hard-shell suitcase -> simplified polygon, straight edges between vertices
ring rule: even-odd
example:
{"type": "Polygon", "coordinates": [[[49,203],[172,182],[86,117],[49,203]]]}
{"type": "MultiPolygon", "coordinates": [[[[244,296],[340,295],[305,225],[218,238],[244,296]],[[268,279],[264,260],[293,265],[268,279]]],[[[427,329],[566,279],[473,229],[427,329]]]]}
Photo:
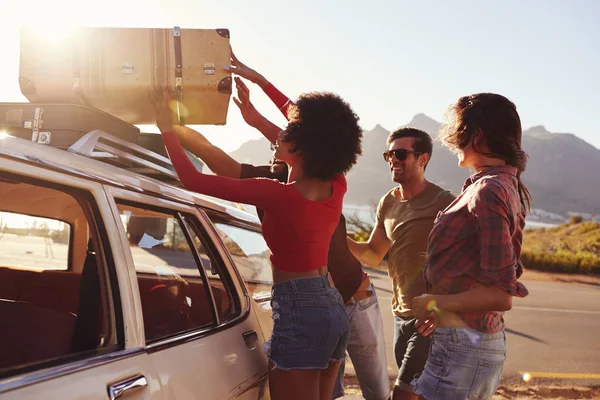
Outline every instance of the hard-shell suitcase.
{"type": "Polygon", "coordinates": [[[44,40],[44,32],[32,27],[22,27],[21,34],[20,75],[19,80],[21,92],[31,102],[82,104],[97,108],[132,124],[153,124],[155,120],[153,111],[147,99],[147,90],[161,90],[164,86],[178,101],[172,104],[178,123],[193,124],[225,124],[231,92],[232,82],[230,73],[223,68],[230,63],[229,31],[225,29],[178,29],[122,28],[77,28],[61,40],[50,42],[44,40]]]}
{"type": "Polygon", "coordinates": [[[140,130],[136,127],[102,111],[87,106],[70,104],[50,104],[42,103],[38,104],[24,103],[0,103],[0,129],[14,136],[29,139],[35,142],[65,149],[69,147],[87,133],[93,130],[102,130],[127,141],[137,144],[140,130]]]}

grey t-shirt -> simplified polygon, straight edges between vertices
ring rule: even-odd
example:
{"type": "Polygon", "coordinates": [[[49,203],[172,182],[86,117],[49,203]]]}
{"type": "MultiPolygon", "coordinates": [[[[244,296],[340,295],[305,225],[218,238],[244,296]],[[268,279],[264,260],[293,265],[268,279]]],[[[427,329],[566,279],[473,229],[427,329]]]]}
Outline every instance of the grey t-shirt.
{"type": "Polygon", "coordinates": [[[408,306],[413,298],[426,292],[425,280],[422,273],[425,263],[425,258],[428,237],[438,212],[443,210],[455,199],[454,195],[430,182],[428,187],[418,195],[408,200],[401,200],[395,197],[396,188],[390,190],[380,201],[377,209],[376,226],[384,229],[391,244],[389,255],[388,273],[392,281],[393,296],[392,301],[392,310],[396,316],[410,317],[414,315],[408,306]]]}

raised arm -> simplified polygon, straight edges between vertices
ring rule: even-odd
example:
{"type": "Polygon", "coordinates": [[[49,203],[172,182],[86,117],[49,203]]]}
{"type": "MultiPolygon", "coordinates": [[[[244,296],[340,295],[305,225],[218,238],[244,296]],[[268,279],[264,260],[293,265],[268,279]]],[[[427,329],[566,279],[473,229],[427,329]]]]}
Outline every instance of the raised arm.
{"type": "Polygon", "coordinates": [[[247,123],[261,132],[266,139],[275,144],[279,133],[282,129],[267,119],[261,114],[256,109],[250,100],[249,90],[240,78],[236,77],[236,86],[239,99],[235,98],[233,100],[240,110],[242,116],[247,123]]]}
{"type": "Polygon", "coordinates": [[[278,108],[287,120],[288,118],[288,109],[293,103],[291,99],[285,95],[270,82],[267,86],[263,87],[263,90],[272,101],[278,108]]]}
{"type": "Polygon", "coordinates": [[[240,178],[241,172],[241,164],[235,160],[219,148],[215,146],[200,133],[186,126],[172,125],[172,113],[165,100],[169,96],[165,93],[149,93],[149,100],[154,109],[156,121],[158,127],[162,133],[168,132],[172,132],[177,136],[184,147],[195,155],[202,159],[211,171],[218,175],[233,178],[240,178]]]}
{"type": "MultiPolygon", "coordinates": [[[[183,147],[201,159],[208,167],[212,171],[217,175],[226,177],[239,179],[241,176],[241,164],[234,159],[222,150],[214,145],[200,133],[186,126],[173,125],[170,129],[178,138],[183,147]]],[[[169,129],[160,131],[164,133],[170,130],[169,129]]]]}
{"type": "Polygon", "coordinates": [[[267,210],[275,207],[285,202],[280,201],[290,193],[289,188],[275,180],[262,178],[246,179],[238,179],[204,174],[198,171],[189,159],[177,137],[173,132],[166,132],[161,135],[166,149],[180,180],[186,189],[200,193],[230,201],[254,205],[267,210]]]}
{"type": "Polygon", "coordinates": [[[231,49],[231,67],[226,68],[231,72],[244,78],[260,86],[265,93],[273,102],[287,119],[287,113],[289,106],[293,103],[289,97],[285,95],[280,91],[262,75],[239,60],[231,49]]]}
{"type": "MultiPolygon", "coordinates": [[[[280,199],[285,197],[291,192],[286,187],[275,180],[267,179],[239,179],[241,174],[241,165],[222,152],[216,155],[217,158],[221,157],[217,164],[230,164],[229,166],[219,165],[230,170],[235,170],[236,178],[203,174],[196,169],[184,150],[177,136],[171,129],[179,130],[184,135],[199,134],[192,130],[182,129],[186,127],[173,127],[170,112],[167,106],[168,92],[162,92],[148,92],[148,99],[155,111],[157,124],[162,133],[162,138],[172,163],[183,185],[189,190],[231,201],[255,205],[264,209],[275,207],[280,203],[280,199]]],[[[201,151],[206,150],[207,139],[203,138],[205,142],[199,145],[201,151]]]]}

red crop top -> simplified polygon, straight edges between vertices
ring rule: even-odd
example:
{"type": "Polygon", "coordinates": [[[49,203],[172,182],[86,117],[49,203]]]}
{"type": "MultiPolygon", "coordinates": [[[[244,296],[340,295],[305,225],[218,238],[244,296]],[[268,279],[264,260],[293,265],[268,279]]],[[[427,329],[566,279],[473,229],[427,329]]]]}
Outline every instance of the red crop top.
{"type": "Polygon", "coordinates": [[[188,158],[175,134],[167,131],[162,136],[170,158],[183,185],[189,190],[226,200],[254,205],[265,210],[262,226],[264,237],[271,251],[271,262],[275,268],[288,271],[311,271],[327,265],[329,246],[332,235],[340,219],[344,194],[346,190],[346,178],[341,174],[331,181],[333,192],[331,198],[320,202],[308,200],[297,191],[293,184],[285,184],[273,179],[264,178],[236,179],[199,173],[188,158]]]}

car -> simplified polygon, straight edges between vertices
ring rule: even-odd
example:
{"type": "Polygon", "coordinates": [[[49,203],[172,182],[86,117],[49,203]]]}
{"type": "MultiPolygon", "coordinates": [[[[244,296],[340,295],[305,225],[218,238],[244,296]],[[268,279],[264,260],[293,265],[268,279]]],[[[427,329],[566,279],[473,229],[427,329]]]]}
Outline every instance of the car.
{"type": "Polygon", "coordinates": [[[263,347],[272,330],[270,302],[272,280],[268,249],[262,236],[259,219],[236,205],[187,191],[180,186],[169,159],[99,130],[84,135],[67,150],[0,133],[0,316],[4,324],[0,332],[0,399],[235,399],[268,399],[268,361],[263,347]]]}

